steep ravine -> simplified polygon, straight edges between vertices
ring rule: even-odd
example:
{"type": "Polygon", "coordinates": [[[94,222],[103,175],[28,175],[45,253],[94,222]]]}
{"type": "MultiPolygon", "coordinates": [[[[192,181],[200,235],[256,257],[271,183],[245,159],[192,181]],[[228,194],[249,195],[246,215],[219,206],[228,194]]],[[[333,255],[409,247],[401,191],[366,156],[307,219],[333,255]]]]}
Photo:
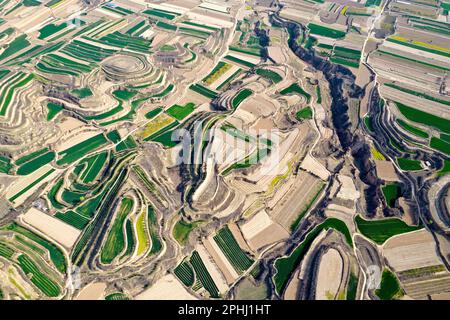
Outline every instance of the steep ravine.
{"type": "Polygon", "coordinates": [[[334,64],[323,58],[316,55],[314,50],[310,49],[305,49],[296,43],[295,39],[304,32],[304,28],[301,24],[284,20],[275,14],[271,16],[271,22],[276,25],[286,28],[290,32],[289,45],[290,49],[303,61],[318,71],[322,72],[329,85],[330,90],[330,94],[332,98],[331,109],[333,126],[342,148],[342,156],[346,153],[350,153],[354,160],[354,164],[359,172],[359,177],[366,186],[364,191],[365,195],[365,213],[370,216],[374,215],[380,201],[379,182],[375,170],[370,161],[371,156],[370,149],[362,136],[351,131],[351,124],[348,112],[348,99],[351,98],[361,100],[365,94],[364,89],[355,84],[355,77],[350,70],[340,65],[334,64]]]}

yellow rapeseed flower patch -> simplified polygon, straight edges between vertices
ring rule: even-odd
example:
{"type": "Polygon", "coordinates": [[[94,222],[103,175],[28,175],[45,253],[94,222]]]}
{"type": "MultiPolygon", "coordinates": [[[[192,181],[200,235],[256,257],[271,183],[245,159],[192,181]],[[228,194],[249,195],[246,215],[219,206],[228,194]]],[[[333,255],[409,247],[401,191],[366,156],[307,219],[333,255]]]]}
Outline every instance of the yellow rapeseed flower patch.
{"type": "Polygon", "coordinates": [[[443,52],[450,53],[450,49],[449,49],[435,45],[419,41],[413,40],[408,39],[403,37],[397,36],[391,36],[392,39],[404,42],[408,42],[413,44],[431,49],[438,50],[443,52]]]}
{"type": "Polygon", "coordinates": [[[344,16],[348,9],[348,6],[346,6],[342,9],[341,14],[343,16],[344,16]]]}
{"type": "Polygon", "coordinates": [[[371,153],[374,159],[377,160],[381,160],[383,161],[387,159],[383,156],[383,154],[378,151],[373,145],[371,148],[371,153]]]}
{"type": "Polygon", "coordinates": [[[144,138],[148,137],[175,121],[175,119],[164,113],[162,113],[157,116],[148,122],[143,129],[138,135],[139,137],[144,138]]]}

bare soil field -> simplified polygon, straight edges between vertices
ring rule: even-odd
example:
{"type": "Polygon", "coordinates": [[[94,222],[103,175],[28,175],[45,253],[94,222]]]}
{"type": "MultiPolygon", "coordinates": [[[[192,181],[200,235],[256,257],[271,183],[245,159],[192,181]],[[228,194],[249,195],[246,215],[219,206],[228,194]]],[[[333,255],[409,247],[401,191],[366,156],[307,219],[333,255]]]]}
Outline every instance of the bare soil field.
{"type": "Polygon", "coordinates": [[[375,161],[377,173],[379,178],[384,180],[387,181],[398,181],[399,179],[397,174],[393,165],[390,161],[377,160],[373,160],[375,161]]]}
{"type": "Polygon", "coordinates": [[[261,211],[255,215],[247,222],[240,227],[244,237],[247,241],[249,245],[252,250],[256,251],[270,244],[280,241],[289,237],[289,233],[282,227],[276,223],[272,221],[265,211],[261,211]]]}
{"type": "Polygon", "coordinates": [[[79,236],[81,232],[77,229],[65,223],[60,220],[34,208],[31,208],[28,212],[21,216],[22,221],[45,234],[59,243],[65,247],[70,249],[75,243],[79,236]]]}
{"type": "Polygon", "coordinates": [[[442,264],[441,260],[436,253],[436,245],[432,236],[425,229],[395,236],[386,241],[383,247],[383,254],[386,258],[391,266],[398,272],[411,269],[442,264]]]}
{"type": "Polygon", "coordinates": [[[150,288],[141,293],[134,298],[137,300],[193,300],[197,299],[189,293],[182,285],[172,274],[168,274],[155,282],[150,288]]]}
{"type": "Polygon", "coordinates": [[[329,249],[321,258],[316,286],[316,300],[332,300],[336,299],[342,279],[343,263],[342,257],[338,251],[334,249],[329,249]]]}
{"type": "Polygon", "coordinates": [[[321,180],[304,171],[300,171],[295,180],[295,182],[282,199],[273,206],[269,212],[270,216],[287,230],[289,230],[290,226],[301,212],[304,207],[311,201],[316,194],[317,190],[321,183],[321,180]]]}
{"type": "Polygon", "coordinates": [[[92,282],[83,288],[79,293],[75,300],[99,300],[103,299],[103,295],[105,290],[107,286],[106,283],[98,282],[92,282]]]}

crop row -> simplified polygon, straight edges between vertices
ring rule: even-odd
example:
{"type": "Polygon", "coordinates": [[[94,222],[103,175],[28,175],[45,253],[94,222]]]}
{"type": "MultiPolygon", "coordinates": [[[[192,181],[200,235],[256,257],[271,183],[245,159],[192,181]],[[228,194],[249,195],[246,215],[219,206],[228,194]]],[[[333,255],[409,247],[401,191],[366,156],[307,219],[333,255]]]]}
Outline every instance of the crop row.
{"type": "Polygon", "coordinates": [[[124,224],[127,217],[130,213],[133,207],[134,201],[130,198],[123,198],[119,209],[109,232],[106,240],[102,248],[100,258],[103,264],[107,264],[111,263],[125,248],[125,239],[123,229],[124,224]]]}
{"type": "Polygon", "coordinates": [[[100,147],[108,142],[106,138],[105,138],[103,134],[99,134],[94,136],[63,151],[59,153],[60,158],[57,162],[58,165],[62,165],[71,163],[83,157],[90,152],[100,147]]]}
{"type": "Polygon", "coordinates": [[[226,257],[230,262],[235,270],[240,274],[247,270],[253,264],[253,260],[248,257],[240,247],[236,240],[227,226],[218,231],[217,235],[214,236],[214,239],[226,257]]]}
{"type": "Polygon", "coordinates": [[[185,286],[190,287],[194,284],[195,278],[194,270],[192,268],[187,261],[182,261],[174,270],[175,274],[185,286]]]}
{"type": "Polygon", "coordinates": [[[209,273],[200,256],[198,252],[194,251],[190,259],[190,262],[194,270],[197,277],[203,286],[209,293],[213,298],[219,298],[219,291],[214,281],[209,273]]]}
{"type": "Polygon", "coordinates": [[[16,90],[24,86],[30,82],[33,78],[33,74],[27,74],[20,72],[14,76],[9,79],[0,89],[1,90],[0,95],[0,116],[5,116],[9,105],[10,104],[15,91],[16,90]]]}

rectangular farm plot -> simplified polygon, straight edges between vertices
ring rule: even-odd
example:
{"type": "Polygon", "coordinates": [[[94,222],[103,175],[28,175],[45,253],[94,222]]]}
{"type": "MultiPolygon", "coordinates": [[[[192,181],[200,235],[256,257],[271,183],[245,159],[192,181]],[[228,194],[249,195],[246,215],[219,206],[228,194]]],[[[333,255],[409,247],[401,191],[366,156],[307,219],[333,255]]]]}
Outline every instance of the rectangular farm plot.
{"type": "Polygon", "coordinates": [[[225,280],[217,266],[213,263],[211,258],[207,251],[203,245],[198,245],[196,249],[192,254],[190,259],[190,263],[195,271],[197,277],[203,286],[209,293],[213,297],[219,297],[220,293],[225,292],[228,288],[225,280]]]}
{"type": "Polygon", "coordinates": [[[263,210],[255,215],[248,221],[240,227],[242,233],[244,237],[247,241],[251,249],[256,251],[262,248],[267,245],[280,241],[289,237],[289,233],[282,227],[276,223],[272,221],[267,213],[263,210]]]}
{"type": "Polygon", "coordinates": [[[181,105],[174,105],[167,110],[167,113],[176,119],[180,121],[181,121],[193,112],[195,107],[195,103],[189,102],[183,106],[181,105]]]}
{"type": "Polygon", "coordinates": [[[58,212],[53,216],[56,218],[74,227],[79,230],[82,230],[89,224],[90,220],[84,216],[79,214],[74,211],[68,211],[64,213],[60,212],[58,212]]]}
{"type": "Polygon", "coordinates": [[[55,152],[51,151],[36,157],[35,158],[28,161],[23,164],[18,168],[17,173],[19,175],[27,175],[37,170],[41,167],[51,162],[55,157],[55,152]]]}
{"type": "Polygon", "coordinates": [[[242,274],[242,273],[250,268],[254,261],[242,250],[228,227],[228,226],[223,227],[225,228],[220,229],[217,233],[213,238],[217,245],[223,253],[238,274],[242,274]]]}
{"type": "Polygon", "coordinates": [[[435,243],[432,236],[424,229],[421,230],[407,233],[395,236],[385,242],[383,246],[383,254],[389,262],[389,265],[393,267],[397,272],[442,264],[442,263],[435,250],[435,243]]]}
{"type": "Polygon", "coordinates": [[[346,32],[339,30],[334,29],[312,23],[308,23],[308,30],[309,28],[311,34],[322,36],[335,39],[343,38],[346,36],[346,32]]]}
{"type": "Polygon", "coordinates": [[[224,74],[232,67],[232,65],[222,61],[220,61],[216,66],[203,80],[204,83],[209,86],[211,85],[217,80],[224,74]]]}
{"type": "Polygon", "coordinates": [[[147,140],[151,139],[152,136],[159,132],[159,131],[172,124],[175,123],[175,119],[165,113],[161,113],[155,117],[147,123],[143,129],[138,133],[138,137],[143,138],[141,139],[147,140]]]}
{"type": "Polygon", "coordinates": [[[440,256],[436,252],[436,244],[431,234],[424,229],[407,233],[395,236],[387,240],[383,246],[383,255],[398,277],[407,295],[414,299],[426,299],[431,295],[447,292],[450,282],[450,274],[442,263],[440,256]]]}
{"type": "Polygon", "coordinates": [[[6,198],[16,206],[21,204],[34,192],[44,183],[52,179],[56,175],[57,171],[53,167],[49,165],[45,165],[37,170],[31,174],[24,176],[14,183],[8,190],[6,194],[6,198]]]}
{"type": "Polygon", "coordinates": [[[95,150],[106,144],[108,142],[103,134],[99,134],[75,145],[71,147],[60,152],[59,153],[60,158],[57,162],[58,165],[62,165],[71,163],[80,159],[86,155],[90,152],[95,150]]]}
{"type": "Polygon", "coordinates": [[[175,19],[179,14],[177,13],[167,11],[159,9],[148,9],[144,11],[143,12],[143,13],[149,15],[160,18],[171,20],[175,19]]]}
{"type": "Polygon", "coordinates": [[[213,237],[209,236],[203,243],[203,244],[224,276],[226,281],[229,285],[233,283],[239,276],[216,242],[214,241],[213,237]]]}
{"type": "Polygon", "coordinates": [[[242,69],[235,65],[231,65],[233,66],[226,72],[217,79],[211,86],[214,90],[220,90],[235,79],[242,71],[242,69]]]}
{"type": "Polygon", "coordinates": [[[180,280],[185,286],[190,287],[194,285],[195,280],[195,276],[194,271],[192,267],[189,263],[188,261],[183,261],[174,269],[174,273],[180,280]]]}
{"type": "Polygon", "coordinates": [[[399,36],[392,36],[386,40],[395,43],[415,49],[417,49],[431,53],[444,56],[446,57],[450,57],[450,49],[449,49],[435,45],[434,45],[419,41],[407,39],[399,36]]]}
{"type": "Polygon", "coordinates": [[[233,62],[237,63],[244,66],[251,68],[257,64],[261,61],[261,58],[256,56],[234,51],[231,51],[225,58],[230,61],[233,62]]]}
{"type": "Polygon", "coordinates": [[[407,106],[396,101],[395,103],[398,109],[402,114],[406,118],[414,122],[430,126],[440,130],[445,133],[450,133],[450,120],[436,116],[432,114],[407,106]]]}
{"type": "Polygon", "coordinates": [[[67,248],[71,248],[75,243],[79,236],[81,231],[63,222],[58,219],[53,217],[34,208],[31,208],[27,213],[21,216],[21,218],[25,223],[42,232],[50,237],[62,245],[67,248]]]}
{"type": "Polygon", "coordinates": [[[287,230],[290,230],[292,225],[300,215],[304,214],[304,208],[308,206],[311,201],[313,201],[322,185],[322,181],[311,174],[304,171],[299,171],[298,175],[293,183],[282,198],[273,204],[269,204],[269,206],[273,206],[269,210],[269,214],[273,219],[287,230]]]}
{"type": "Polygon", "coordinates": [[[155,282],[151,287],[134,298],[137,300],[164,300],[168,299],[173,300],[195,300],[196,298],[189,293],[176,278],[172,274],[168,274],[163,277],[155,282]]]}
{"type": "Polygon", "coordinates": [[[195,92],[207,98],[212,99],[216,98],[218,93],[202,85],[197,83],[198,84],[193,84],[188,88],[195,92]]]}
{"type": "Polygon", "coordinates": [[[102,152],[87,159],[82,163],[86,163],[86,166],[81,175],[81,181],[84,183],[92,183],[96,178],[102,169],[108,157],[108,153],[106,152],[102,152]]]}

